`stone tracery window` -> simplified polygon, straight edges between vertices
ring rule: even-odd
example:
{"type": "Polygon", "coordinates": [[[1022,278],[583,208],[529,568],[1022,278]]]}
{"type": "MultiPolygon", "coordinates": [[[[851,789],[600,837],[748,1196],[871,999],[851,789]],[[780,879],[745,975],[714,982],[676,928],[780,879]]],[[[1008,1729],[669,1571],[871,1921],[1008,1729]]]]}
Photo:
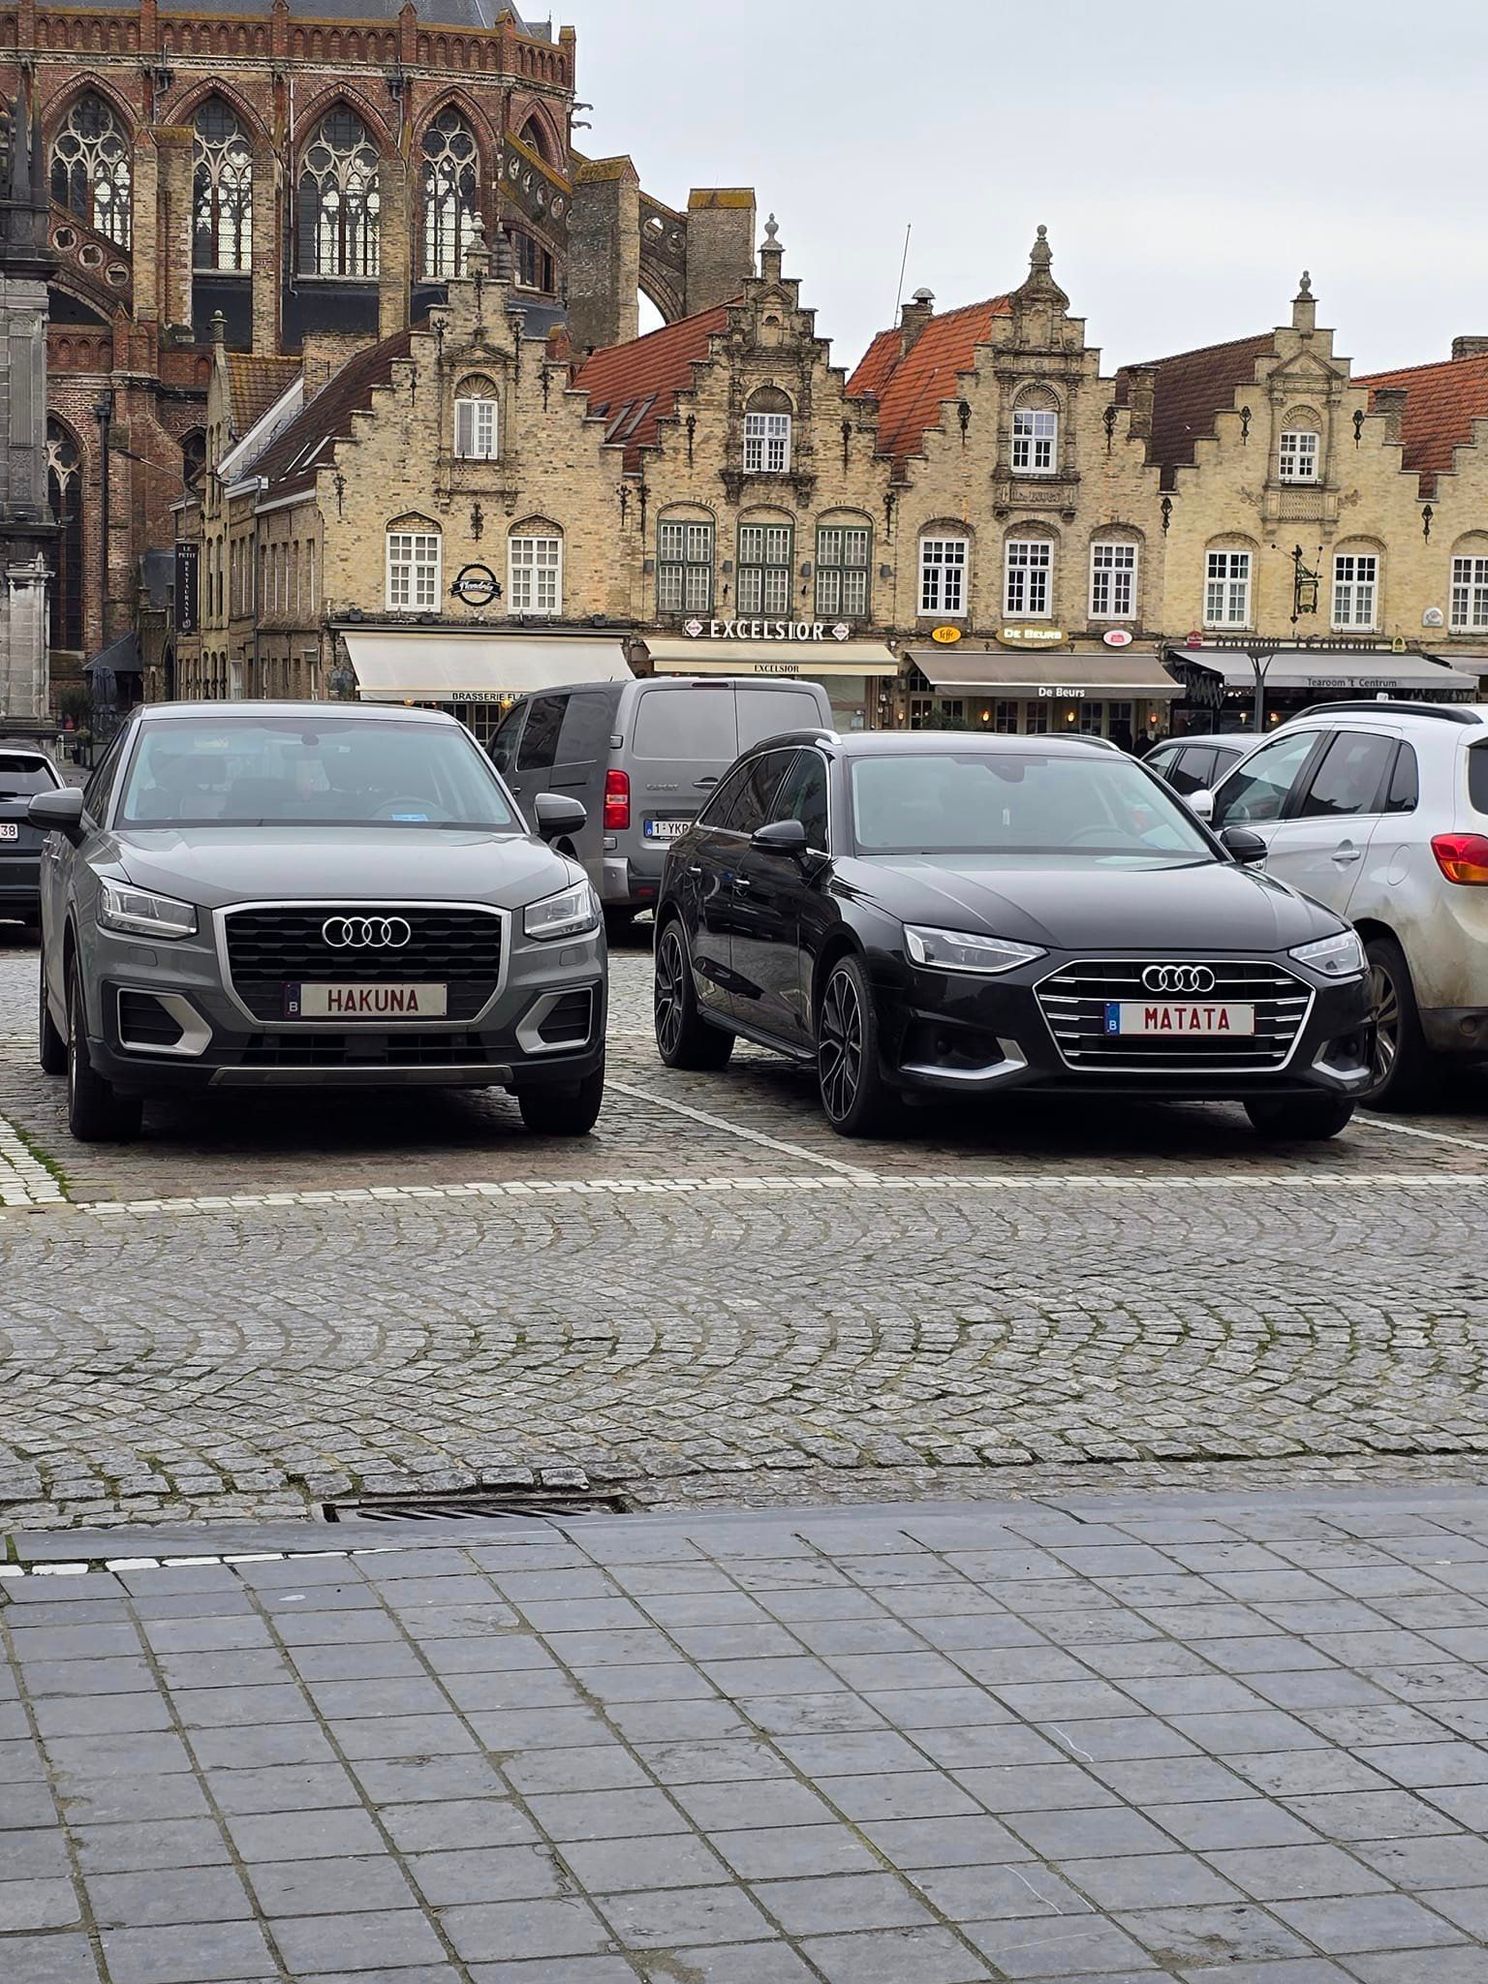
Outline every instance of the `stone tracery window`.
{"type": "Polygon", "coordinates": [[[74,100],[51,146],[51,193],[54,201],[109,238],[120,248],[128,251],[131,241],[131,172],[129,139],[112,107],[95,91],[85,91],[74,100]]]}
{"type": "Polygon", "coordinates": [[[378,155],[364,124],[350,109],[338,105],[323,118],[304,151],[300,165],[298,227],[300,269],[307,274],[374,279],[379,273],[380,184],[378,155]]]}
{"type": "Polygon", "coordinates": [[[47,501],[59,529],[53,549],[55,568],[50,601],[50,644],[55,648],[79,652],[83,647],[83,517],[82,459],[76,439],[60,421],[49,417],[46,429],[47,501]]]}
{"type": "Polygon", "coordinates": [[[423,273],[430,279],[446,279],[464,274],[466,256],[477,228],[478,152],[473,132],[456,110],[447,107],[429,124],[423,139],[423,273]]]}
{"type": "Polygon", "coordinates": [[[193,190],[193,260],[197,269],[244,271],[251,267],[252,229],[252,157],[248,136],[231,108],[215,95],[202,102],[195,119],[193,190]]]}

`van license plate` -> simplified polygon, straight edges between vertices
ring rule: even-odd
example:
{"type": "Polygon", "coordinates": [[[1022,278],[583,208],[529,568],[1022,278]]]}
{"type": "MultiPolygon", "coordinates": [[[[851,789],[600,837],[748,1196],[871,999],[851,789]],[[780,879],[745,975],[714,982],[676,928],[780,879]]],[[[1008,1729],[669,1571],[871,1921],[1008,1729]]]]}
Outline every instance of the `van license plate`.
{"type": "Polygon", "coordinates": [[[14,822],[0,822],[0,841],[15,841],[19,839],[19,824],[14,822]]]}
{"type": "Polygon", "coordinates": [[[408,1020],[445,1018],[447,1014],[447,988],[446,984],[382,983],[304,983],[285,985],[285,1017],[303,1019],[408,1020]]]}
{"type": "Polygon", "coordinates": [[[1107,1002],[1105,1006],[1105,1031],[1107,1035],[1204,1035],[1253,1036],[1255,1032],[1255,1009],[1253,1004],[1178,1002],[1107,1002]]]}
{"type": "Polygon", "coordinates": [[[644,820],[643,837],[652,840],[672,840],[678,838],[693,825],[693,820],[670,818],[664,819],[652,818],[644,820]]]}

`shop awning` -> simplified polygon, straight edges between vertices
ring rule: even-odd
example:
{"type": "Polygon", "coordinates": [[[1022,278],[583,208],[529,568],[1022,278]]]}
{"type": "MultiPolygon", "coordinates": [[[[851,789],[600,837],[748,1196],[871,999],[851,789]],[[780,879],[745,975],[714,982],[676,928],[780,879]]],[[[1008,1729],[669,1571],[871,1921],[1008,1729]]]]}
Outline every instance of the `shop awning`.
{"type": "Polygon", "coordinates": [[[495,700],[572,683],[631,679],[632,673],[619,640],[597,641],[455,632],[407,633],[345,631],[343,637],[363,700],[460,703],[495,700]]]}
{"type": "Polygon", "coordinates": [[[83,672],[98,677],[108,676],[139,675],[143,673],[143,661],[137,633],[131,630],[116,637],[83,664],[83,672]]]}
{"type": "MultiPolygon", "coordinates": [[[[1478,680],[1424,654],[1401,654],[1383,650],[1281,650],[1257,655],[1265,671],[1265,691],[1316,691],[1321,695],[1387,695],[1407,697],[1423,693],[1475,699],[1479,692],[1478,680]]],[[[1250,651],[1190,648],[1170,652],[1170,663],[1198,667],[1220,678],[1227,690],[1254,693],[1255,669],[1250,651]]]]}
{"type": "Polygon", "coordinates": [[[771,675],[821,677],[891,677],[899,674],[898,660],[885,644],[873,642],[743,641],[700,641],[658,638],[647,641],[654,669],[659,673],[707,675],[771,675]]]}
{"type": "Polygon", "coordinates": [[[937,691],[946,695],[983,692],[1003,697],[1034,696],[1057,700],[1062,692],[1079,699],[1090,697],[1168,699],[1182,695],[1182,687],[1163,667],[1153,652],[1139,653],[1106,649],[1082,653],[1030,653],[1019,650],[970,651],[959,648],[914,649],[910,658],[937,691]]]}

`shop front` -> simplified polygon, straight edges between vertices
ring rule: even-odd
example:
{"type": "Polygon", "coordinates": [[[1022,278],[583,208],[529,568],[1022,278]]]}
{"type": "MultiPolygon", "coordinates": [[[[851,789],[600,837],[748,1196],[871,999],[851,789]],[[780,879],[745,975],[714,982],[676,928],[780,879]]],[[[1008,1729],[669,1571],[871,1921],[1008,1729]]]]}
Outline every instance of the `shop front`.
{"type": "Polygon", "coordinates": [[[1183,732],[1270,729],[1312,705],[1345,700],[1388,699],[1455,703],[1476,701],[1480,694],[1478,678],[1426,653],[1390,649],[1255,645],[1243,649],[1191,644],[1168,650],[1167,662],[1184,686],[1175,727],[1183,732]],[[1259,698],[1260,722],[1255,721],[1259,698]]]}
{"type": "Polygon", "coordinates": [[[1065,734],[1104,737],[1127,749],[1141,749],[1168,733],[1170,708],[1182,691],[1150,648],[1073,647],[1054,653],[961,642],[952,647],[915,648],[906,656],[905,719],[912,729],[950,729],[1021,735],[1065,734]]]}
{"type": "Polygon", "coordinates": [[[570,683],[624,680],[632,677],[623,642],[617,635],[603,640],[550,633],[450,630],[411,631],[343,626],[337,630],[345,646],[351,677],[345,687],[362,701],[448,708],[486,745],[512,704],[522,695],[570,683]]]}
{"type": "Polygon", "coordinates": [[[757,621],[686,622],[682,637],[646,636],[652,670],[658,674],[794,677],[818,682],[829,692],[835,728],[842,734],[886,727],[890,719],[893,684],[899,673],[899,662],[885,643],[849,639],[847,628],[817,622],[757,621]]]}

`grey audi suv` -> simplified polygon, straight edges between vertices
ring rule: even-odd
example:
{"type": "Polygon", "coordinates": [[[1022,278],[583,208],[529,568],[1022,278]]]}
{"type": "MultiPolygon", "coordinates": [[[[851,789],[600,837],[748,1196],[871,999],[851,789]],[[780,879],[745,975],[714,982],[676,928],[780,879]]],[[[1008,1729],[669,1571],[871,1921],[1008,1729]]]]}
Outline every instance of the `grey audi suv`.
{"type": "Polygon", "coordinates": [[[460,724],[444,713],[343,703],[156,704],[136,710],[83,790],[46,791],[29,802],[29,822],[42,830],[39,1055],[46,1072],[67,1075],[70,1131],[81,1141],[123,1140],[137,1133],[147,1095],[179,1088],[502,1087],[515,1094],[528,1128],[552,1135],[586,1134],[598,1115],[604,1083],[606,957],[599,901],[570,849],[585,809],[565,795],[536,794],[530,826],[484,754],[460,724]]]}

